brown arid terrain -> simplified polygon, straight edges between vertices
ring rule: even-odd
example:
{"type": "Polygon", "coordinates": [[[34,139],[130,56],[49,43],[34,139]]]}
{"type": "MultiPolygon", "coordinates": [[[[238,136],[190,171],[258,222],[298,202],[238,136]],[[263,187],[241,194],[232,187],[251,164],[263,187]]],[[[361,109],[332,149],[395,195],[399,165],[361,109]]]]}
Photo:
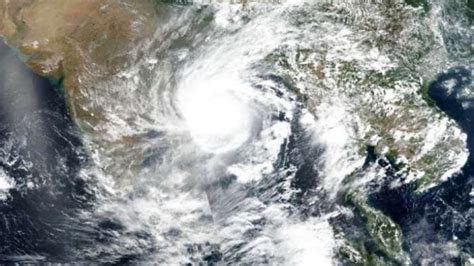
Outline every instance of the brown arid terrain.
{"type": "Polygon", "coordinates": [[[96,85],[106,82],[141,58],[142,52],[141,45],[156,36],[160,23],[159,2],[154,0],[0,0],[0,35],[8,45],[16,49],[28,67],[38,74],[48,78],[61,85],[71,117],[78,127],[91,142],[87,142],[112,155],[131,153],[131,156],[122,156],[101,169],[115,176],[126,176],[120,169],[121,164],[129,165],[133,169],[141,165],[141,161],[133,159],[138,155],[132,151],[140,142],[140,138],[133,134],[111,139],[105,132],[110,120],[110,110],[105,110],[103,106],[95,100],[104,88],[96,85]]]}
{"type": "Polygon", "coordinates": [[[118,1],[104,0],[0,0],[0,33],[10,46],[15,47],[23,55],[27,65],[36,73],[56,80],[62,81],[71,114],[83,130],[90,131],[101,119],[101,110],[91,110],[83,107],[88,95],[88,90],[93,89],[92,83],[118,72],[132,59],[134,49],[139,41],[151,36],[155,30],[157,14],[155,1],[151,0],[138,1],[130,0],[118,1]]]}

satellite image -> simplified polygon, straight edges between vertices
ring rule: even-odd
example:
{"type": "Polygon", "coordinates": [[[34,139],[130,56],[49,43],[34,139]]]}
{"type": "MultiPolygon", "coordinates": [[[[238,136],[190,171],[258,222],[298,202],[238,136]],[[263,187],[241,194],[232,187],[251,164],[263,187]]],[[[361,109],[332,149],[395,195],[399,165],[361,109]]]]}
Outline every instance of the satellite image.
{"type": "Polygon", "coordinates": [[[474,0],[0,0],[0,265],[306,265],[310,266],[353,265],[449,265],[474,266],[474,0]]]}

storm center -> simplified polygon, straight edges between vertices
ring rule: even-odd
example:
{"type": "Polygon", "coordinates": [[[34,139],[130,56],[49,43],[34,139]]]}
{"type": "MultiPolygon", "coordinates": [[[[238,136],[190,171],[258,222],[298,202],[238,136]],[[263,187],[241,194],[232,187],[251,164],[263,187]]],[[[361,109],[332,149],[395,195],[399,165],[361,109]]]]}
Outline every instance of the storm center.
{"type": "Polygon", "coordinates": [[[212,153],[219,153],[231,151],[238,148],[249,138],[251,129],[251,112],[249,106],[231,90],[224,87],[225,85],[218,82],[210,82],[206,84],[197,84],[191,88],[183,88],[178,95],[178,105],[194,142],[204,151],[212,153]]]}

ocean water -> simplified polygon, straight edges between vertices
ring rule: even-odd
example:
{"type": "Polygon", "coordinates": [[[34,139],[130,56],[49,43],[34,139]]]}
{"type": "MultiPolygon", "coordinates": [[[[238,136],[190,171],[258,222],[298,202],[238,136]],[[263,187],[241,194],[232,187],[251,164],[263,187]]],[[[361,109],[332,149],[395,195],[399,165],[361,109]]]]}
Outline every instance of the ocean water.
{"type": "MultiPolygon", "coordinates": [[[[356,7],[356,21],[342,20],[329,10],[311,15],[317,8],[308,1],[287,1],[286,5],[258,4],[244,12],[236,5],[168,6],[166,10],[171,18],[157,32],[157,38],[144,45],[147,56],[93,91],[109,120],[103,126],[105,138],[116,140],[124,136],[142,136],[143,140],[132,147],[119,145],[106,152],[94,150],[88,135],[78,130],[70,118],[61,92],[45,79],[34,75],[6,45],[0,47],[0,262],[70,262],[87,263],[236,264],[323,265],[337,264],[335,257],[338,243],[332,225],[346,222],[354,235],[369,238],[361,220],[344,218],[345,198],[338,194],[344,177],[365,162],[340,163],[356,151],[347,150],[353,133],[344,124],[351,115],[337,96],[321,104],[323,111],[317,119],[308,110],[305,99],[275,68],[281,64],[285,68],[298,67],[283,59],[300,56],[300,46],[332,46],[327,56],[334,61],[350,59],[361,64],[361,71],[383,72],[394,66],[389,58],[376,50],[366,53],[353,44],[364,39],[351,26],[369,19],[370,5],[355,1],[332,1],[343,9],[356,7]],[[130,159],[138,161],[141,170],[133,172],[124,165],[130,159]],[[158,37],[169,32],[175,44],[160,43],[158,37]],[[191,25],[202,18],[212,26],[191,25]],[[273,64],[267,62],[271,56],[282,59],[273,64]],[[100,169],[119,169],[109,174],[100,169]]],[[[465,260],[459,254],[472,254],[472,178],[472,120],[474,113],[471,107],[472,70],[468,67],[444,67],[441,57],[435,57],[433,71],[440,72],[428,91],[441,110],[458,122],[467,134],[471,156],[463,171],[442,184],[417,195],[409,184],[394,189],[389,183],[397,176],[389,171],[379,189],[369,195],[371,205],[393,219],[401,228],[404,235],[403,247],[414,263],[462,264],[465,260]]],[[[451,57],[462,57],[465,53],[453,40],[465,28],[450,28],[443,24],[451,57]]],[[[368,148],[365,164],[388,164],[368,148]]],[[[296,73],[299,80],[306,80],[304,74],[296,73]]]]}
{"type": "Polygon", "coordinates": [[[79,239],[75,234],[75,227],[78,223],[75,214],[78,209],[87,208],[92,195],[87,192],[87,186],[78,175],[79,169],[87,163],[87,156],[82,147],[81,139],[68,114],[64,98],[57,88],[53,87],[47,79],[37,76],[22,62],[14,51],[1,42],[0,47],[0,180],[9,187],[2,187],[3,198],[0,202],[0,261],[24,261],[41,259],[43,254],[47,254],[52,258],[66,258],[70,254],[67,247],[72,247],[79,239]]]}
{"type": "Polygon", "coordinates": [[[413,250],[412,257],[426,258],[426,262],[434,260],[447,264],[463,265],[468,262],[457,255],[461,252],[468,254],[474,254],[473,230],[474,212],[473,206],[474,202],[474,145],[473,141],[474,133],[474,109],[472,103],[473,98],[468,94],[473,90],[472,77],[472,69],[464,66],[450,68],[438,74],[436,79],[429,85],[429,96],[435,100],[438,107],[456,121],[468,135],[468,146],[470,154],[469,158],[461,173],[457,173],[447,181],[421,194],[414,194],[411,186],[407,185],[396,189],[385,187],[378,192],[370,196],[371,202],[374,206],[383,211],[401,226],[405,236],[405,247],[413,250]],[[452,258],[444,257],[446,253],[452,253],[452,258]],[[439,255],[433,254],[433,250],[438,251],[439,255]]]}

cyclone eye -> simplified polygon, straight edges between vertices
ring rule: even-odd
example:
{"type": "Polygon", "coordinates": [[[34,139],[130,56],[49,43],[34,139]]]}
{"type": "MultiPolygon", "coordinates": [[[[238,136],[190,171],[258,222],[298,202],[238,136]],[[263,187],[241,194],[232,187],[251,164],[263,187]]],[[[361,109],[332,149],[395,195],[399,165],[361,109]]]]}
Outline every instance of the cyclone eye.
{"type": "Polygon", "coordinates": [[[193,140],[203,151],[211,153],[218,153],[229,152],[239,148],[249,137],[251,133],[252,118],[251,109],[248,103],[234,92],[227,82],[215,80],[214,81],[190,83],[191,86],[183,86],[178,93],[178,106],[193,140]]]}

